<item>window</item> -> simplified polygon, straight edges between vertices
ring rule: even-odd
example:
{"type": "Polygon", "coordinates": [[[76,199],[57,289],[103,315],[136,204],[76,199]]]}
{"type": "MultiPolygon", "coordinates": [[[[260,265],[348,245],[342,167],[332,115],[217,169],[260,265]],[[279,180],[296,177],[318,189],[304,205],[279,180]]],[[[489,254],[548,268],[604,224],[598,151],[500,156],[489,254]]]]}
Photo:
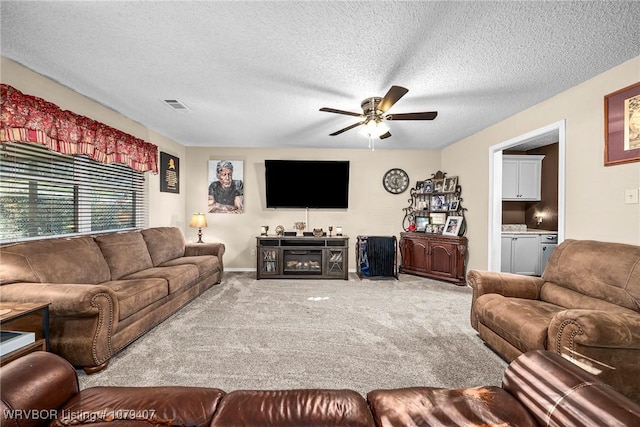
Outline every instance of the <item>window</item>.
{"type": "Polygon", "coordinates": [[[148,225],[147,188],[143,174],[120,164],[105,164],[94,161],[85,156],[71,156],[59,154],[38,145],[12,143],[0,145],[0,242],[25,240],[36,238],[88,234],[110,231],[143,228],[148,225]]]}

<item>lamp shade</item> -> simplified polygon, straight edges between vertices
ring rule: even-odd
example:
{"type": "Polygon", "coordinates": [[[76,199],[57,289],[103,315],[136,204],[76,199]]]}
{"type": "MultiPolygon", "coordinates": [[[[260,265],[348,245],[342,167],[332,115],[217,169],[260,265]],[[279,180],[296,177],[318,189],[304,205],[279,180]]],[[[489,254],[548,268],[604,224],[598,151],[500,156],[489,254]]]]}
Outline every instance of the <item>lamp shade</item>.
{"type": "Polygon", "coordinates": [[[189,224],[189,227],[198,228],[203,227],[207,227],[207,223],[205,214],[199,213],[195,213],[192,217],[189,224]]]}

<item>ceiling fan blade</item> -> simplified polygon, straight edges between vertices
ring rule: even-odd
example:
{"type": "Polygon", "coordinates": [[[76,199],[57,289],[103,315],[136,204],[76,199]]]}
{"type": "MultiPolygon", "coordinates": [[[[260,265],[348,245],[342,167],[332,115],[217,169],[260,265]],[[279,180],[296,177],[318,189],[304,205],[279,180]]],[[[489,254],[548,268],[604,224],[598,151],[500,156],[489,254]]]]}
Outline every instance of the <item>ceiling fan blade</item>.
{"type": "Polygon", "coordinates": [[[366,122],[362,121],[360,122],[347,127],[335,132],[330,134],[330,136],[335,136],[361,125],[365,123],[366,122]]]}
{"type": "Polygon", "coordinates": [[[434,120],[437,116],[437,110],[432,112],[421,112],[411,113],[391,114],[384,117],[387,120],[434,120]]]}
{"type": "Polygon", "coordinates": [[[320,111],[334,113],[359,117],[363,117],[363,114],[359,113],[357,113],[341,110],[330,108],[324,107],[319,110],[320,111]]]}
{"type": "Polygon", "coordinates": [[[408,92],[408,89],[400,86],[392,86],[377,106],[377,110],[380,110],[382,114],[388,110],[401,98],[408,92]]]}
{"type": "Polygon", "coordinates": [[[388,130],[385,134],[379,136],[381,137],[378,138],[382,139],[385,139],[391,136],[391,134],[388,130]]]}

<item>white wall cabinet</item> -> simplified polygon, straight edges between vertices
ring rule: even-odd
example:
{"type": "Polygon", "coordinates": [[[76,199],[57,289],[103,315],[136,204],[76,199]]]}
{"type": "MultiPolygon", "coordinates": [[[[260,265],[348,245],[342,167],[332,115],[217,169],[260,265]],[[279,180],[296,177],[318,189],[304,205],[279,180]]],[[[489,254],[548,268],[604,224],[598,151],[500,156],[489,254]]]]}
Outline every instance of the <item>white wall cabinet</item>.
{"type": "Polygon", "coordinates": [[[535,234],[502,234],[502,240],[501,271],[524,275],[529,275],[534,276],[539,275],[540,263],[540,242],[539,235],[535,234]]]}
{"type": "Polygon", "coordinates": [[[503,155],[503,172],[502,199],[506,201],[541,201],[541,184],[542,162],[545,155],[503,155]]]}

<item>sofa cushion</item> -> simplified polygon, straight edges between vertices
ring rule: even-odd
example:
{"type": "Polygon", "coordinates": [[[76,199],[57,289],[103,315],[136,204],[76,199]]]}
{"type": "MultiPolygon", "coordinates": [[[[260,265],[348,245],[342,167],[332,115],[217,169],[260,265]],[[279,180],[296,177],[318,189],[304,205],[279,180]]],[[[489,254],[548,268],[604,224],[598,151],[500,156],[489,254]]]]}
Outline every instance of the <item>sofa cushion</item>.
{"type": "Polygon", "coordinates": [[[140,232],[128,232],[126,233],[120,233],[108,234],[95,237],[95,240],[100,248],[111,271],[111,279],[116,280],[132,273],[153,267],[152,261],[148,251],[147,245],[140,232]]]}
{"type": "Polygon", "coordinates": [[[214,388],[172,386],[159,386],[157,387],[94,387],[83,390],[63,406],[57,419],[49,425],[53,427],[85,425],[138,426],[142,427],[151,425],[168,426],[208,426],[224,393],[222,390],[214,388]]]}
{"type": "Polygon", "coordinates": [[[461,389],[442,389],[426,387],[416,387],[400,389],[382,390],[374,390],[368,393],[367,397],[376,425],[381,427],[404,426],[424,427],[429,426],[537,426],[535,420],[519,403],[516,398],[501,388],[490,386],[461,389]]]}
{"type": "Polygon", "coordinates": [[[156,227],[142,230],[141,233],[145,241],[154,266],[158,266],[170,260],[183,256],[185,252],[185,244],[184,237],[180,229],[173,227],[156,227]]]}
{"type": "Polygon", "coordinates": [[[497,294],[486,294],[479,297],[476,301],[475,309],[479,321],[522,352],[539,349],[546,349],[548,327],[553,317],[559,312],[565,310],[565,308],[541,301],[507,297],[497,294]]]}
{"type": "Polygon", "coordinates": [[[208,273],[220,271],[220,261],[217,256],[207,255],[203,255],[199,256],[181,257],[166,262],[160,265],[163,267],[167,266],[180,265],[184,265],[189,264],[194,265],[198,268],[199,276],[201,276],[208,273]]]}
{"type": "Polygon", "coordinates": [[[146,279],[119,280],[102,283],[102,285],[108,287],[113,290],[117,297],[119,309],[119,320],[122,320],[148,306],[164,298],[168,295],[168,284],[166,280],[162,278],[150,278],[146,279]]]}
{"type": "Polygon", "coordinates": [[[83,284],[95,284],[110,280],[110,271],[101,251],[94,239],[90,237],[76,237],[39,240],[4,246],[1,248],[0,267],[0,279],[2,284],[20,282],[64,283],[83,284]]]}
{"type": "Polygon", "coordinates": [[[182,289],[191,287],[196,281],[199,276],[197,266],[190,264],[165,267],[155,267],[143,270],[124,277],[124,279],[137,279],[160,278],[167,281],[169,294],[173,294],[182,289]]]}
{"type": "Polygon", "coordinates": [[[334,426],[367,427],[374,427],[373,420],[363,397],[354,391],[350,390],[331,390],[314,389],[310,390],[244,390],[229,392],[222,400],[210,427],[294,426],[317,427],[334,426]]]}
{"type": "Polygon", "coordinates": [[[616,243],[567,239],[555,249],[543,274],[543,279],[573,290],[577,292],[640,312],[640,246],[616,243]]]}

